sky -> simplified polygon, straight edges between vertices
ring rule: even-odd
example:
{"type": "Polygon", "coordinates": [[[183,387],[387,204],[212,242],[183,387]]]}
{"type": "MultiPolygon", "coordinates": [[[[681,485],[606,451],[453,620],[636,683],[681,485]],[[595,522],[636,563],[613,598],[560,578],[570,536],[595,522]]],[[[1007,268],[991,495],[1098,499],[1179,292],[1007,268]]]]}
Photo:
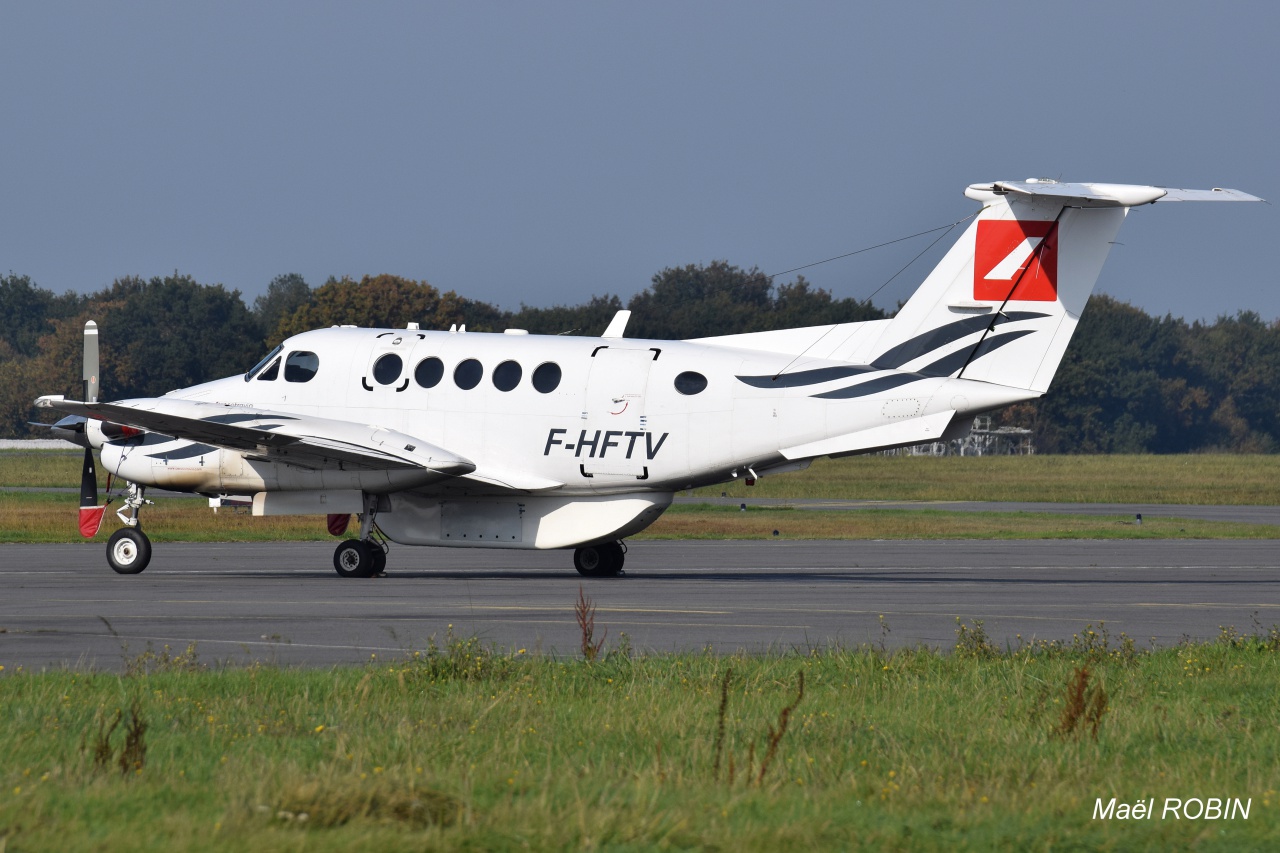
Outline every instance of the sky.
{"type": "MultiPolygon", "coordinates": [[[[952,222],[977,209],[962,193],[968,183],[1034,177],[1208,188],[1220,185],[1280,200],[1280,71],[1276,60],[1280,5],[1260,2],[883,3],[817,2],[257,2],[6,3],[0,6],[0,268],[29,277],[47,290],[93,292],[121,276],[181,273],[239,290],[250,303],[277,274],[300,273],[314,287],[333,276],[394,273],[508,308],[581,303],[597,293],[630,298],[663,268],[718,260],[775,273],[952,222]]],[[[1154,314],[1208,320],[1245,310],[1280,319],[1280,284],[1267,249],[1280,239],[1280,207],[1251,204],[1167,205],[1133,210],[1097,288],[1154,314]]],[[[807,279],[838,297],[867,297],[931,242],[933,235],[804,270],[807,279]]],[[[947,246],[947,239],[874,297],[886,309],[907,298],[947,246]]]]}

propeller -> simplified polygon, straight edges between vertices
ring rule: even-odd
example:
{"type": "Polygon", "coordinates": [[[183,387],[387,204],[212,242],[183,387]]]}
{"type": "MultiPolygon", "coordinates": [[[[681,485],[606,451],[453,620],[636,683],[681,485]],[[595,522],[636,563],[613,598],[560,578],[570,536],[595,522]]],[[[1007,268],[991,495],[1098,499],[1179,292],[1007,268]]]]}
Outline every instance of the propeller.
{"type": "MultiPolygon", "coordinates": [[[[94,538],[100,528],[108,504],[98,505],[95,462],[86,431],[86,419],[78,417],[67,417],[54,424],[51,432],[56,435],[65,432],[75,436],[67,439],[84,446],[80,491],[80,504],[79,523],[81,535],[87,538],[94,538]]],[[[84,326],[83,366],[84,400],[89,403],[97,402],[99,389],[99,349],[97,324],[90,319],[84,326]]]]}

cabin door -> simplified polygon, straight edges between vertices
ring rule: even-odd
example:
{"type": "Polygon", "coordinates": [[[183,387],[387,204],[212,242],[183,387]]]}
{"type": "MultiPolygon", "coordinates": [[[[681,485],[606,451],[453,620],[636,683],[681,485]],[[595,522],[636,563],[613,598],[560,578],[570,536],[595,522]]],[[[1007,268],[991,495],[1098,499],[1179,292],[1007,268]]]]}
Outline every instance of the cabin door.
{"type": "Polygon", "coordinates": [[[626,349],[600,346],[593,355],[584,401],[583,429],[578,439],[577,453],[583,475],[646,478],[648,454],[645,400],[650,369],[658,352],[652,349],[626,349]]]}

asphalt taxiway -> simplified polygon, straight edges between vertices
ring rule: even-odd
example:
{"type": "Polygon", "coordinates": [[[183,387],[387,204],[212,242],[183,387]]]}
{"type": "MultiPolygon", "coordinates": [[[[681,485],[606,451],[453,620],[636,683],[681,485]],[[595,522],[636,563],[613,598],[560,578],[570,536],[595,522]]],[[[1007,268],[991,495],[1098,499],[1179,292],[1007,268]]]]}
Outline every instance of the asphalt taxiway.
{"type": "Polygon", "coordinates": [[[1226,624],[1246,632],[1280,622],[1280,551],[1272,540],[1148,541],[717,541],[633,543],[622,579],[583,579],[572,570],[570,553],[394,547],[385,579],[348,580],[332,572],[330,543],[156,543],[152,565],[140,576],[118,576],[107,567],[102,545],[0,545],[0,664],[8,669],[76,665],[115,669],[148,647],[181,650],[193,641],[202,660],[320,666],[396,657],[425,646],[430,636],[476,636],[505,648],[574,656],[581,636],[572,611],[580,586],[597,607],[596,624],[613,646],[624,633],[638,650],[785,650],[830,644],[951,647],[957,619],[981,619],[996,643],[1022,638],[1068,639],[1088,624],[1147,643],[1172,644],[1184,637],[1211,638],[1226,624]]]}

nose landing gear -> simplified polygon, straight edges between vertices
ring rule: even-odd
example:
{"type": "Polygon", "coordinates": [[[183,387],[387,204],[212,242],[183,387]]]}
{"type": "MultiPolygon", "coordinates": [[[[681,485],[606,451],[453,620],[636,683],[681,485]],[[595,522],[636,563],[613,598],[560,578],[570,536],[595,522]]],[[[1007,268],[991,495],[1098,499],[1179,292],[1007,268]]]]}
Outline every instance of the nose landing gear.
{"type": "Polygon", "coordinates": [[[144,497],[145,487],[131,482],[128,489],[123,508],[116,512],[124,526],[111,535],[107,544],[107,559],[113,570],[120,574],[138,574],[146,568],[151,558],[151,542],[140,527],[140,511],[142,506],[154,503],[144,497]]]}

